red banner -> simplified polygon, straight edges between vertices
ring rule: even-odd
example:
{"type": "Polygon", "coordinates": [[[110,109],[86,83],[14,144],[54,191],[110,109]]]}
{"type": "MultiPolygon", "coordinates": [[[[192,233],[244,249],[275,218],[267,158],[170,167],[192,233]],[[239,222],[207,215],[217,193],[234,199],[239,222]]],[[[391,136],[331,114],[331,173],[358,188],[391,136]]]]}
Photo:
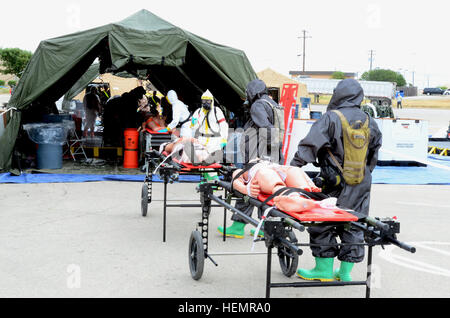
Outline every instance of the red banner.
{"type": "Polygon", "coordinates": [[[284,164],[286,164],[287,157],[289,148],[292,130],[293,122],[293,115],[295,111],[295,107],[297,99],[299,84],[283,84],[283,87],[279,104],[284,107],[285,131],[283,146],[282,150],[285,160],[284,164]]]}
{"type": "Polygon", "coordinates": [[[280,101],[280,105],[284,107],[285,121],[285,127],[289,126],[288,125],[288,119],[291,112],[291,107],[296,105],[297,98],[299,85],[297,84],[283,84],[282,92],[281,94],[280,101]]]}

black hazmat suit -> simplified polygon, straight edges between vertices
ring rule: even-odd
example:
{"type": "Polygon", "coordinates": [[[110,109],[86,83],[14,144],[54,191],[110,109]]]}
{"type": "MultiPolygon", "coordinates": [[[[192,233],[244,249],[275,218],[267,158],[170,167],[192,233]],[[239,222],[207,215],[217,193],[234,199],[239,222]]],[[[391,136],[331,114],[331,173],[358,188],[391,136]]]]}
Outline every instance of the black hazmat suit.
{"type": "Polygon", "coordinates": [[[104,128],[103,133],[105,144],[114,145],[123,145],[124,136],[123,133],[126,128],[137,128],[142,123],[140,120],[140,115],[136,112],[138,105],[138,101],[147,93],[143,87],[138,87],[128,92],[126,92],[119,97],[114,98],[110,98],[105,106],[103,117],[104,128]]]}
{"type": "MultiPolygon", "coordinates": [[[[275,106],[278,105],[269,97],[266,85],[262,80],[257,79],[248,83],[246,88],[247,100],[250,105],[250,116],[244,126],[244,133],[241,142],[241,153],[244,154],[244,167],[251,160],[263,156],[270,157],[273,162],[278,162],[281,164],[284,160],[282,153],[281,145],[277,139],[271,140],[271,131],[274,127],[274,116],[272,108],[267,102],[275,106]],[[261,145],[266,145],[266,148],[261,147],[261,145]]],[[[235,207],[250,217],[254,207],[240,199],[237,199],[235,207]]],[[[231,220],[245,223],[247,223],[234,213],[231,220]]]]}
{"type": "MultiPolygon", "coordinates": [[[[321,167],[321,174],[325,179],[333,173],[339,173],[338,169],[331,159],[326,149],[329,148],[341,166],[343,166],[344,152],[341,118],[331,110],[340,110],[351,126],[357,119],[364,123],[369,116],[370,137],[367,154],[367,160],[364,179],[361,183],[353,186],[346,184],[342,176],[340,186],[324,188],[324,193],[337,198],[337,206],[353,210],[365,215],[369,214],[370,194],[372,180],[371,173],[377,164],[378,151],[381,146],[382,136],[374,119],[360,109],[360,105],[364,97],[363,89],[357,81],[352,79],[345,79],[338,83],[325,114],[313,124],[309,133],[299,144],[298,149],[290,165],[300,167],[318,160],[321,167]]],[[[349,243],[360,243],[364,242],[363,232],[358,230],[346,230],[342,227],[313,227],[309,229],[311,244],[336,244],[336,235],[340,236],[342,242],[349,243]]],[[[364,255],[364,246],[351,246],[333,247],[327,246],[311,247],[314,257],[333,257],[338,256],[338,260],[355,263],[363,261],[364,255]]]]}

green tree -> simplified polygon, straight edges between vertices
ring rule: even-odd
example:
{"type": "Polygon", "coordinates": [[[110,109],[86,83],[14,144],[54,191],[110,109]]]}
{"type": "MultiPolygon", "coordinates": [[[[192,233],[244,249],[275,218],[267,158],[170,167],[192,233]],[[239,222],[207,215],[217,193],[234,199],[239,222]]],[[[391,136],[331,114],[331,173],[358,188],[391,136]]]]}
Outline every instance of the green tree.
{"type": "Polygon", "coordinates": [[[385,69],[378,69],[369,71],[363,73],[361,77],[362,80],[373,81],[381,81],[394,82],[399,86],[404,86],[406,85],[406,81],[402,75],[401,74],[391,70],[385,69]]]}
{"type": "Polygon", "coordinates": [[[331,75],[332,79],[345,79],[345,74],[343,72],[339,71],[335,71],[332,75],[332,77],[331,75]]]}
{"type": "Polygon", "coordinates": [[[0,80],[0,86],[4,86],[5,85],[5,81],[4,80],[0,80]]]}
{"type": "Polygon", "coordinates": [[[8,86],[10,86],[11,87],[16,85],[18,83],[16,81],[12,80],[10,81],[8,81],[8,86]]]}
{"type": "Polygon", "coordinates": [[[23,71],[31,58],[32,54],[31,52],[19,49],[20,48],[5,48],[0,50],[0,60],[2,63],[2,68],[0,71],[0,73],[7,74],[13,74],[20,78],[23,71]]]}

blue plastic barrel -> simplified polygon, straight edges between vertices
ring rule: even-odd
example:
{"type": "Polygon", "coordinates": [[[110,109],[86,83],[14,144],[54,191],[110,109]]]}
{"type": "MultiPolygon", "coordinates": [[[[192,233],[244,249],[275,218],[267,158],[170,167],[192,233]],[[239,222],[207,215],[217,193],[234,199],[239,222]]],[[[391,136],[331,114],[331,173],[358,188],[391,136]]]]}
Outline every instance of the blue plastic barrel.
{"type": "Polygon", "coordinates": [[[318,111],[311,111],[310,114],[311,119],[320,119],[322,115],[322,112],[318,111]]]}
{"type": "Polygon", "coordinates": [[[61,169],[63,164],[63,153],[62,149],[63,149],[62,145],[56,144],[38,144],[37,155],[37,169],[61,169]]]}

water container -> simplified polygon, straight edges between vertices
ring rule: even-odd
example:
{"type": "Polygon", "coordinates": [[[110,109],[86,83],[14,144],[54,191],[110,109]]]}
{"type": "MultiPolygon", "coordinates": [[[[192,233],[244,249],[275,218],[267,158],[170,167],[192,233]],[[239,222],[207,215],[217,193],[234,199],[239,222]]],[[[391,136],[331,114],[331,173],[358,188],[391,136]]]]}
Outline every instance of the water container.
{"type": "Polygon", "coordinates": [[[74,123],[66,121],[62,123],[35,123],[23,125],[24,130],[26,130],[30,139],[38,145],[37,154],[37,169],[61,169],[62,167],[63,153],[62,148],[67,139],[68,123],[74,123]]]}
{"type": "Polygon", "coordinates": [[[322,112],[318,111],[311,111],[310,114],[311,119],[320,119],[322,115],[322,112]]]}
{"type": "Polygon", "coordinates": [[[124,133],[125,141],[124,146],[125,144],[124,151],[124,160],[123,167],[126,168],[138,168],[138,153],[139,137],[139,133],[137,129],[133,129],[129,128],[130,129],[125,129],[124,133]]]}
{"type": "Polygon", "coordinates": [[[37,169],[61,169],[63,164],[63,155],[62,146],[58,144],[38,144],[37,155],[37,169]]]}
{"type": "Polygon", "coordinates": [[[301,97],[300,99],[301,103],[300,116],[301,119],[310,119],[310,109],[311,99],[306,97],[301,97]]]}

